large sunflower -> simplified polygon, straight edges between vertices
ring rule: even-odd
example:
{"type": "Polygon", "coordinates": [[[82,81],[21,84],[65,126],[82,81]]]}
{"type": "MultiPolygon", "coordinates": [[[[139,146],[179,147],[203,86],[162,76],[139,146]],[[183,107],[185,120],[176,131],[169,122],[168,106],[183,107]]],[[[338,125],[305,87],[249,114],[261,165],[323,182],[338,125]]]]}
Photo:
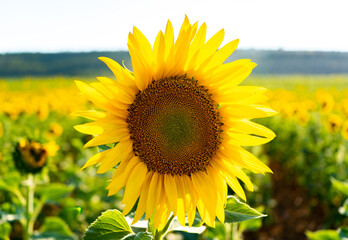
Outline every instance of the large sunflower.
{"type": "Polygon", "coordinates": [[[98,77],[99,82],[88,84],[78,81],[77,86],[97,107],[105,111],[85,111],[78,114],[95,121],[74,127],[80,132],[95,135],[93,139],[86,143],[86,147],[117,143],[113,148],[94,155],[82,168],[98,164],[98,173],[103,173],[117,166],[112,179],[107,188],[112,196],[125,186],[123,201],[125,207],[122,214],[128,214],[138,200],[137,207],[133,223],[137,222],[145,213],[145,219],[154,216],[154,226],[161,228],[166,222],[171,212],[178,217],[181,224],[185,226],[185,215],[192,226],[197,208],[205,224],[214,226],[216,217],[224,223],[224,206],[226,202],[228,184],[239,197],[245,200],[245,194],[238,180],[243,181],[248,189],[252,191],[253,185],[242,169],[248,169],[256,173],[272,172],[269,168],[241,146],[251,146],[266,143],[276,136],[271,130],[250,121],[250,119],[271,116],[276,112],[262,104],[266,101],[265,88],[250,86],[238,86],[251,72],[256,65],[249,60],[245,59],[223,64],[236,48],[239,40],[233,40],[218,50],[224,36],[223,28],[206,42],[206,23],[202,24],[198,30],[198,23],[191,24],[186,17],[175,42],[172,24],[168,21],[164,35],[160,30],[152,47],[144,35],[135,26],[128,38],[128,45],[133,68],[133,73],[107,57],[99,57],[113,72],[117,81],[104,77],[98,77]]]}

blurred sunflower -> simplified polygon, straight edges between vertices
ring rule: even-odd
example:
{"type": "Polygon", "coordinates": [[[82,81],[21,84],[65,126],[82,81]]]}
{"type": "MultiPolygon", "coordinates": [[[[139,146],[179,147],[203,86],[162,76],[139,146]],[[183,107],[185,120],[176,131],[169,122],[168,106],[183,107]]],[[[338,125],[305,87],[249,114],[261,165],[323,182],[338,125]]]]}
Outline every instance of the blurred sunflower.
{"type": "Polygon", "coordinates": [[[342,126],[341,133],[343,137],[347,140],[348,140],[348,120],[344,121],[342,126]]]}
{"type": "Polygon", "coordinates": [[[25,139],[21,139],[18,143],[14,152],[13,153],[13,158],[16,166],[18,170],[24,173],[39,173],[42,169],[47,163],[47,159],[51,156],[55,156],[57,151],[59,150],[59,146],[53,141],[44,144],[31,140],[25,139]]]}
{"type": "Polygon", "coordinates": [[[343,119],[342,121],[342,119],[339,115],[335,114],[330,114],[327,120],[327,123],[326,123],[328,131],[332,133],[335,133],[339,131],[341,127],[343,119]]]}
{"type": "Polygon", "coordinates": [[[331,112],[334,106],[335,102],[335,101],[332,95],[328,92],[324,90],[320,89],[316,91],[316,98],[319,104],[320,108],[320,109],[323,113],[327,113],[331,112]]]}
{"type": "Polygon", "coordinates": [[[49,131],[49,135],[53,137],[58,137],[62,135],[63,131],[63,129],[61,125],[55,122],[53,122],[50,124],[49,131]]]}
{"type": "Polygon", "coordinates": [[[348,99],[342,99],[340,103],[341,109],[345,116],[348,117],[348,99]]]}
{"type": "Polygon", "coordinates": [[[262,144],[272,140],[276,135],[270,130],[249,120],[253,118],[267,117],[276,114],[273,110],[263,104],[267,100],[265,88],[250,86],[238,86],[251,72],[256,65],[249,60],[245,59],[223,64],[236,48],[239,40],[232,41],[218,50],[224,36],[223,28],[206,42],[206,23],[198,27],[198,23],[191,24],[186,17],[175,42],[172,24],[168,21],[165,32],[160,31],[152,47],[144,35],[135,27],[128,37],[128,46],[134,72],[120,66],[117,62],[105,57],[100,58],[113,72],[118,81],[103,77],[98,77],[99,82],[88,84],[76,80],[78,87],[82,93],[98,107],[106,111],[85,111],[76,114],[91,119],[95,122],[74,126],[79,132],[97,135],[84,146],[88,147],[116,143],[114,148],[95,154],[83,167],[99,164],[98,173],[103,173],[118,165],[111,182],[107,188],[110,196],[125,187],[123,202],[125,206],[123,214],[128,214],[138,200],[133,223],[138,221],[145,213],[145,220],[154,215],[154,227],[163,228],[172,210],[181,224],[185,226],[185,214],[190,227],[193,223],[197,208],[205,224],[214,226],[216,217],[223,223],[228,184],[238,196],[245,200],[245,194],[237,178],[244,182],[247,188],[252,191],[254,186],[242,169],[248,169],[256,173],[272,172],[269,168],[241,146],[250,146],[262,144]]]}

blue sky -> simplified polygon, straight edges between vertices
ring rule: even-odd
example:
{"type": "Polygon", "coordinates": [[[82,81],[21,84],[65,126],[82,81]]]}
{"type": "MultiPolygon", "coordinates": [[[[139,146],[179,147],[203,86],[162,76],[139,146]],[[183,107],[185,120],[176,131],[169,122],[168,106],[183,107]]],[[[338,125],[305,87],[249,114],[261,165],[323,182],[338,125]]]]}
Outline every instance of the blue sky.
{"type": "Polygon", "coordinates": [[[173,1],[155,0],[145,1],[137,0],[133,1],[105,0],[92,1],[88,0],[62,0],[58,1],[42,0],[0,0],[0,53],[11,52],[38,52],[123,50],[127,50],[127,35],[135,24],[153,43],[158,30],[164,30],[167,19],[171,20],[176,31],[178,31],[186,13],[191,22],[207,23],[209,37],[220,29],[225,28],[225,43],[236,38],[240,39],[239,49],[267,49],[337,51],[348,51],[348,13],[347,15],[348,1],[342,0],[321,1],[317,0],[294,0],[290,1],[276,0],[228,0],[224,1],[214,0],[179,0],[173,1]]]}

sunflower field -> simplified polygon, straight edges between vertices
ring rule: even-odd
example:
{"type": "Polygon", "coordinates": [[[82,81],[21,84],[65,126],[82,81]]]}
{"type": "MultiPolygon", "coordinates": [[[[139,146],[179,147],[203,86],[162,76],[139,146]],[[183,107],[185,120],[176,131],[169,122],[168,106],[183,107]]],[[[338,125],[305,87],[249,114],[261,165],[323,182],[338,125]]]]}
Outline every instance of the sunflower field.
{"type": "MultiPolygon", "coordinates": [[[[348,76],[265,76],[261,75],[249,78],[242,85],[266,86],[270,106],[279,113],[275,116],[254,121],[274,130],[276,137],[271,143],[246,148],[270,167],[273,173],[264,175],[247,172],[254,185],[254,192],[246,191],[247,204],[267,216],[237,223],[216,223],[215,228],[194,223],[192,228],[175,228],[166,235],[166,239],[344,239],[348,232],[348,185],[346,181],[348,174],[348,76]]],[[[106,188],[113,176],[110,171],[98,175],[96,168],[90,167],[80,171],[88,159],[100,151],[98,147],[86,148],[82,147],[93,137],[76,131],[73,127],[90,121],[75,115],[79,110],[95,108],[90,101],[79,92],[72,78],[58,78],[16,79],[1,79],[0,84],[0,198],[0,239],[81,239],[89,225],[105,211],[109,209],[123,210],[124,206],[121,202],[123,191],[109,196],[106,188]]],[[[141,232],[141,223],[128,232],[141,232]]],[[[83,79],[83,82],[89,83],[94,79],[83,79]]],[[[229,194],[235,193],[229,188],[229,194]]]]}

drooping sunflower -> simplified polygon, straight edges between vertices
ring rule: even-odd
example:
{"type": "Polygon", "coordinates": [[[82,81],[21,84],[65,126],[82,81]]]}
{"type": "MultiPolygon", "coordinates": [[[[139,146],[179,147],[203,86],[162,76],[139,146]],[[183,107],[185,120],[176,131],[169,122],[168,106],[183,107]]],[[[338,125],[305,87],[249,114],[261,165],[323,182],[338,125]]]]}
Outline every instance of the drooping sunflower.
{"type": "Polygon", "coordinates": [[[145,219],[154,216],[154,226],[160,228],[165,224],[171,212],[178,217],[181,224],[185,226],[185,215],[190,227],[193,223],[197,208],[204,222],[210,226],[214,226],[216,217],[224,223],[224,206],[226,202],[228,184],[239,197],[245,200],[245,194],[238,180],[243,181],[249,190],[253,191],[253,185],[242,169],[248,169],[256,173],[272,172],[267,166],[242,147],[263,144],[275,138],[274,132],[249,120],[254,118],[267,117],[276,113],[265,105],[265,88],[252,86],[238,86],[251,72],[256,65],[249,60],[244,59],[224,64],[225,60],[231,55],[238,45],[238,40],[231,41],[218,51],[224,37],[223,29],[206,41],[206,26],[204,22],[198,29],[198,22],[192,25],[186,16],[175,42],[172,24],[168,21],[165,32],[159,32],[152,47],[144,35],[135,27],[128,37],[128,46],[133,68],[132,72],[111,59],[104,57],[98,58],[109,67],[116,77],[117,81],[104,77],[98,77],[99,82],[88,84],[76,80],[77,85],[81,92],[98,107],[105,111],[84,111],[77,114],[95,121],[74,127],[79,131],[96,136],[84,146],[89,147],[113,143],[117,143],[114,147],[93,156],[82,168],[98,164],[98,173],[103,173],[117,166],[110,183],[107,187],[110,196],[125,187],[122,203],[126,204],[122,214],[128,214],[138,200],[133,224],[145,215],[145,219]]]}

